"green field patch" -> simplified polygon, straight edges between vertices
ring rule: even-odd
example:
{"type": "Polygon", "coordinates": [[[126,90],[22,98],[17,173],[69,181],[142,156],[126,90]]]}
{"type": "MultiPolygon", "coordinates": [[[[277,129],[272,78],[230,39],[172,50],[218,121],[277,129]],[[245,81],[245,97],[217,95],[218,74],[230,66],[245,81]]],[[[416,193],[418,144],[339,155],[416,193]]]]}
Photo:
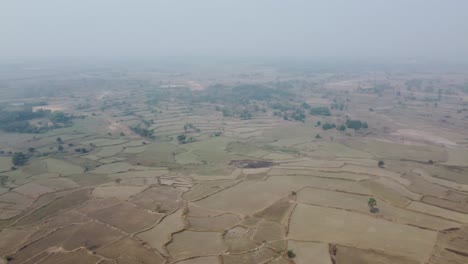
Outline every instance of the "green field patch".
{"type": "Polygon", "coordinates": [[[281,139],[269,144],[270,146],[281,147],[293,147],[297,145],[302,145],[307,143],[311,140],[312,136],[311,135],[307,137],[291,138],[287,138],[281,139]]]}
{"type": "Polygon", "coordinates": [[[163,166],[167,166],[176,163],[175,159],[175,155],[182,152],[178,145],[166,142],[153,142],[153,143],[146,145],[146,149],[141,153],[134,155],[129,156],[129,160],[133,163],[140,163],[141,165],[154,167],[163,166]]]}
{"type": "Polygon", "coordinates": [[[84,169],[81,167],[61,160],[50,158],[48,158],[43,161],[46,163],[46,167],[49,172],[53,172],[61,174],[63,176],[78,174],[84,173],[84,169]]]}
{"type": "Polygon", "coordinates": [[[116,145],[121,145],[127,142],[127,140],[121,139],[117,139],[101,138],[97,138],[99,139],[95,139],[81,142],[81,144],[85,145],[89,145],[91,144],[96,146],[99,147],[111,146],[116,145]]]}
{"type": "Polygon", "coordinates": [[[124,151],[123,151],[124,153],[137,154],[143,153],[146,149],[146,146],[139,146],[137,147],[126,147],[124,151]]]}
{"type": "Polygon", "coordinates": [[[132,141],[122,144],[122,147],[137,147],[145,145],[143,144],[144,140],[136,140],[132,141]]]}
{"type": "Polygon", "coordinates": [[[2,172],[9,171],[12,166],[13,166],[11,157],[0,157],[0,172],[2,172]]]}
{"type": "Polygon", "coordinates": [[[399,160],[403,159],[423,161],[433,160],[434,161],[447,161],[447,154],[444,148],[435,146],[423,145],[407,145],[384,142],[370,139],[360,139],[358,140],[348,141],[344,142],[345,145],[351,147],[349,148],[358,149],[371,154],[380,158],[396,159],[399,160]]]}
{"type": "Polygon", "coordinates": [[[229,187],[235,184],[239,183],[239,181],[233,180],[221,180],[219,181],[213,181],[205,182],[198,184],[191,188],[188,192],[184,193],[182,197],[186,200],[191,201],[200,199],[214,193],[229,187]]]}
{"type": "Polygon", "coordinates": [[[468,150],[466,149],[459,149],[449,148],[448,150],[447,148],[448,156],[448,160],[444,163],[445,165],[454,166],[467,166],[468,168],[468,150]]]}
{"type": "Polygon", "coordinates": [[[99,151],[96,153],[95,154],[96,156],[103,157],[110,157],[115,155],[123,151],[124,150],[122,146],[118,146],[112,146],[104,147],[99,151]]]}
{"type": "Polygon", "coordinates": [[[102,184],[108,182],[112,180],[105,175],[99,174],[90,174],[86,173],[88,174],[81,174],[68,176],[67,178],[75,182],[81,186],[92,186],[102,184]]]}
{"type": "Polygon", "coordinates": [[[183,214],[183,209],[179,209],[179,210],[172,214],[164,218],[157,226],[142,233],[138,234],[138,237],[149,244],[160,252],[166,252],[164,247],[171,239],[171,235],[176,232],[183,230],[185,226],[183,214]]]}
{"type": "Polygon", "coordinates": [[[89,155],[82,156],[82,158],[84,158],[96,161],[100,159],[102,157],[99,157],[93,154],[89,154],[89,155]]]}
{"type": "Polygon", "coordinates": [[[295,156],[283,153],[270,153],[264,156],[263,155],[263,159],[272,160],[289,160],[294,159],[297,157],[295,156]]]}
{"type": "Polygon", "coordinates": [[[184,148],[192,152],[197,155],[199,160],[203,162],[211,163],[215,163],[224,162],[233,158],[226,152],[226,148],[229,143],[234,141],[234,139],[223,137],[215,137],[208,140],[204,141],[190,143],[184,145],[184,148]]]}
{"type": "Polygon", "coordinates": [[[140,166],[135,166],[129,163],[125,162],[115,162],[117,163],[113,163],[102,165],[93,170],[92,173],[101,174],[111,174],[130,171],[131,170],[150,170],[151,168],[140,166]]]}
{"type": "Polygon", "coordinates": [[[227,148],[226,148],[229,153],[234,154],[256,158],[261,158],[264,156],[269,154],[270,152],[265,150],[260,146],[252,142],[233,142],[228,144],[227,148]]]}
{"type": "Polygon", "coordinates": [[[192,164],[200,164],[201,162],[196,154],[191,151],[187,151],[177,155],[175,157],[176,162],[183,165],[192,164]]]}
{"type": "Polygon", "coordinates": [[[293,147],[277,146],[270,145],[266,145],[263,147],[264,151],[271,152],[277,152],[289,154],[300,154],[300,151],[297,149],[293,147]]]}
{"type": "Polygon", "coordinates": [[[378,210],[376,213],[371,213],[367,204],[368,199],[372,197],[369,196],[360,195],[316,189],[306,188],[298,193],[297,201],[301,203],[337,208],[343,209],[370,215],[376,215],[380,218],[400,223],[436,230],[442,230],[459,227],[460,224],[452,221],[446,220],[436,217],[419,213],[393,206],[379,199],[377,206],[378,210]]]}
{"type": "Polygon", "coordinates": [[[169,174],[169,170],[168,169],[163,167],[158,168],[150,167],[152,168],[147,167],[137,166],[136,167],[141,169],[139,170],[125,172],[122,172],[114,174],[110,174],[109,177],[116,177],[125,178],[129,177],[130,178],[134,177],[136,178],[141,177],[145,178],[146,177],[157,177],[169,174]]]}
{"type": "Polygon", "coordinates": [[[186,231],[182,231],[184,232],[177,233],[172,236],[173,240],[167,245],[167,249],[172,256],[177,260],[179,260],[204,255],[217,255],[225,252],[227,248],[223,241],[221,232],[204,232],[186,231]],[[204,243],[200,243],[201,240],[204,243]]]}
{"type": "Polygon", "coordinates": [[[374,157],[370,154],[366,152],[354,149],[346,146],[340,143],[330,142],[321,142],[317,144],[319,148],[331,154],[336,157],[341,158],[349,157],[356,158],[370,159],[374,157]]]}
{"type": "Polygon", "coordinates": [[[190,230],[205,231],[223,231],[229,229],[233,227],[242,220],[237,216],[232,214],[222,214],[222,215],[211,217],[204,218],[202,217],[187,217],[188,225],[190,230]]]}
{"type": "Polygon", "coordinates": [[[264,135],[265,139],[268,139],[272,141],[275,141],[283,139],[300,138],[314,137],[316,134],[313,127],[303,126],[295,126],[292,125],[288,126],[278,126],[271,128],[273,129],[268,129],[264,131],[264,135]]]}
{"type": "Polygon", "coordinates": [[[426,262],[429,258],[437,238],[437,232],[420,228],[392,222],[361,214],[343,210],[299,204],[295,209],[291,217],[289,237],[292,239],[306,241],[323,241],[341,244],[358,246],[359,248],[372,249],[380,251],[397,254],[404,257],[422,262],[426,262]],[[406,239],[401,239],[403,235],[406,239]]]}
{"type": "Polygon", "coordinates": [[[101,120],[96,117],[88,116],[87,118],[83,119],[75,119],[72,126],[54,130],[50,130],[53,131],[55,135],[62,134],[69,134],[78,133],[89,134],[93,135],[102,128],[102,120],[101,120]]]}
{"type": "Polygon", "coordinates": [[[77,206],[83,203],[89,199],[90,191],[91,190],[86,189],[82,190],[79,190],[57,199],[42,207],[28,215],[19,221],[16,225],[20,225],[19,226],[32,224],[52,216],[58,212],[72,207],[77,206]]]}
{"type": "Polygon", "coordinates": [[[107,158],[103,158],[98,161],[101,163],[106,164],[122,161],[126,160],[125,158],[113,157],[109,157],[107,158]]]}

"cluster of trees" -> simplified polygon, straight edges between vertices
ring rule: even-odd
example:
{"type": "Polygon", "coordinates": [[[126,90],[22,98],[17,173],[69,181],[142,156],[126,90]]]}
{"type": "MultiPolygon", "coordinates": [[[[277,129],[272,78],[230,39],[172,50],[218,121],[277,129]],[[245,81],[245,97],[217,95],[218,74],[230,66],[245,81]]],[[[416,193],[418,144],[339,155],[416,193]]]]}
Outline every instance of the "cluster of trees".
{"type": "Polygon", "coordinates": [[[290,115],[291,119],[302,122],[305,122],[306,115],[304,110],[299,108],[296,108],[294,112],[290,115]]]}
{"type": "Polygon", "coordinates": [[[368,127],[368,126],[367,122],[363,122],[359,120],[354,120],[348,119],[346,122],[346,126],[351,129],[357,130],[362,129],[367,129],[368,127]]]}
{"type": "Polygon", "coordinates": [[[240,118],[244,120],[250,120],[252,118],[252,114],[249,110],[245,109],[240,113],[240,118]]]}
{"type": "Polygon", "coordinates": [[[185,133],[190,132],[197,132],[197,133],[201,131],[200,129],[195,126],[191,123],[186,123],[183,128],[184,128],[184,131],[185,133]]]}
{"type": "Polygon", "coordinates": [[[328,123],[328,122],[323,124],[319,121],[317,122],[317,126],[323,125],[322,126],[323,131],[324,130],[335,129],[335,128],[340,131],[345,131],[347,128],[357,130],[362,129],[366,129],[368,128],[368,124],[359,120],[354,120],[348,119],[345,124],[338,125],[338,126],[334,123],[328,123]]]}
{"type": "Polygon", "coordinates": [[[37,127],[32,125],[27,121],[34,119],[48,117],[51,111],[45,110],[39,110],[34,112],[31,107],[26,107],[25,109],[9,111],[10,110],[0,110],[0,129],[1,129],[7,132],[26,133],[38,133],[45,132],[49,129],[47,126],[37,127]]]}
{"type": "Polygon", "coordinates": [[[60,111],[54,111],[54,112],[50,114],[49,119],[50,119],[52,123],[56,124],[60,123],[62,124],[66,124],[70,122],[72,120],[73,116],[70,115],[60,111]]]}
{"type": "Polygon", "coordinates": [[[89,151],[85,148],[75,148],[75,152],[82,153],[86,153],[89,151]]]}
{"type": "Polygon", "coordinates": [[[410,79],[405,82],[406,87],[409,91],[413,91],[414,89],[419,90],[421,89],[423,81],[420,79],[410,79]]]}
{"type": "Polygon", "coordinates": [[[31,105],[27,105],[22,108],[24,109],[16,110],[12,110],[0,109],[0,129],[1,129],[7,132],[24,133],[42,133],[54,128],[61,127],[70,123],[73,117],[60,111],[51,112],[50,110],[46,110],[40,109],[34,112],[31,105]],[[38,125],[33,125],[28,121],[39,118],[48,118],[54,125],[49,126],[47,122],[43,123],[38,121],[38,125]]]}
{"type": "Polygon", "coordinates": [[[21,166],[25,164],[28,161],[29,157],[25,154],[22,152],[15,152],[12,156],[12,162],[14,166],[21,166]]]}
{"type": "Polygon", "coordinates": [[[241,84],[233,86],[229,86],[218,84],[216,84],[196,93],[192,93],[190,96],[185,96],[194,103],[200,102],[208,102],[213,104],[217,103],[226,106],[233,107],[239,105],[247,105],[254,102],[271,102],[277,100],[284,100],[285,98],[289,98],[293,96],[293,94],[275,84],[241,84]]]}
{"type": "Polygon", "coordinates": [[[459,89],[463,92],[467,94],[468,94],[468,83],[464,83],[466,84],[459,86],[459,89]]]}
{"type": "Polygon", "coordinates": [[[234,108],[228,108],[226,107],[221,110],[224,117],[238,117],[244,120],[248,120],[252,118],[253,115],[252,114],[251,110],[245,108],[242,110],[237,110],[234,108]]]}
{"type": "Polygon", "coordinates": [[[184,144],[194,142],[196,141],[195,138],[191,137],[188,137],[184,134],[182,134],[177,136],[177,141],[178,139],[179,144],[184,144]]]}
{"type": "Polygon", "coordinates": [[[393,90],[393,87],[388,83],[377,83],[379,84],[375,84],[373,87],[367,88],[361,88],[363,87],[358,88],[358,92],[368,94],[378,94],[380,97],[385,91],[386,90],[393,90]]]}
{"type": "Polygon", "coordinates": [[[265,106],[268,105],[272,106],[276,102],[283,101],[294,96],[293,94],[275,84],[242,84],[234,86],[227,86],[218,84],[207,88],[206,90],[194,94],[190,97],[191,103],[207,103],[222,105],[215,108],[218,111],[222,111],[224,117],[238,117],[245,120],[251,119],[255,113],[263,113],[267,112],[265,106]]]}
{"type": "Polygon", "coordinates": [[[312,115],[329,116],[331,115],[330,109],[327,107],[314,107],[310,109],[310,114],[312,115]]]}
{"type": "Polygon", "coordinates": [[[143,137],[148,137],[146,138],[154,139],[156,138],[154,134],[154,130],[152,129],[143,128],[139,125],[131,127],[130,127],[132,131],[139,135],[143,137]]]}
{"type": "Polygon", "coordinates": [[[336,128],[336,125],[333,123],[325,123],[322,125],[322,128],[323,130],[327,130],[336,128]]]}
{"type": "Polygon", "coordinates": [[[272,104],[271,107],[275,110],[274,112],[274,116],[283,117],[284,120],[297,120],[295,121],[305,122],[306,117],[306,113],[305,110],[310,109],[310,105],[304,102],[299,106],[295,106],[287,104],[282,104],[277,102],[277,103],[272,104]]]}
{"type": "Polygon", "coordinates": [[[345,104],[342,102],[338,103],[340,102],[333,102],[331,106],[331,109],[335,109],[338,110],[343,111],[345,107],[345,104]]]}

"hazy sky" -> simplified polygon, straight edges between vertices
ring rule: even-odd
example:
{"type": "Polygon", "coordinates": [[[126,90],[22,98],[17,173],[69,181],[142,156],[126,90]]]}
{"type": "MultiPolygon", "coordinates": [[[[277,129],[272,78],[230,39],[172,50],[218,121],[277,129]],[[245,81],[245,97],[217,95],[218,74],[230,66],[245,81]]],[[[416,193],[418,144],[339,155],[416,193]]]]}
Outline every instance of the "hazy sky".
{"type": "Polygon", "coordinates": [[[158,56],[249,56],[351,58],[399,57],[452,58],[468,61],[468,0],[325,0],[321,1],[307,0],[234,0],[230,1],[216,0],[147,0],[39,0],[35,1],[17,0],[0,0],[0,58],[16,57],[99,56],[109,57],[158,56]]]}

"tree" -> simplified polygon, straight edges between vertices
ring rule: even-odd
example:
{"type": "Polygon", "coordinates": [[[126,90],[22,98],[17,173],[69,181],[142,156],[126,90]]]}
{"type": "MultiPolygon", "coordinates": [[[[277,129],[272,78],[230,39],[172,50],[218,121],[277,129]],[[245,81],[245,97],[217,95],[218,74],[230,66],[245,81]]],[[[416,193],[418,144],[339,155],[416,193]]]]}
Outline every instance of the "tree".
{"type": "Polygon", "coordinates": [[[59,145],[58,150],[59,151],[63,151],[64,149],[65,148],[61,145],[59,145]]]}
{"type": "Polygon", "coordinates": [[[359,120],[354,120],[348,119],[346,122],[346,126],[351,129],[358,130],[362,128],[368,128],[368,124],[359,120]]]}
{"type": "Polygon", "coordinates": [[[371,197],[371,198],[368,199],[368,208],[369,206],[371,213],[374,209],[374,208],[377,204],[377,203],[376,199],[371,197]]]}
{"type": "Polygon", "coordinates": [[[63,141],[61,138],[62,137],[58,137],[57,136],[56,141],[61,144],[63,141]]]}
{"type": "Polygon", "coordinates": [[[60,111],[56,111],[52,113],[49,118],[54,123],[66,123],[70,120],[70,116],[66,115],[66,114],[60,111]]]}
{"type": "Polygon", "coordinates": [[[324,130],[328,130],[331,129],[336,128],[336,125],[334,123],[330,124],[331,123],[326,123],[322,125],[322,129],[324,130]]]}
{"type": "Polygon", "coordinates": [[[19,166],[23,165],[27,162],[28,158],[24,153],[20,152],[15,152],[12,157],[12,162],[15,166],[19,166]]]}
{"type": "Polygon", "coordinates": [[[316,134],[315,138],[318,139],[322,138],[321,137],[320,134],[316,134]]]}
{"type": "Polygon", "coordinates": [[[29,146],[28,151],[31,153],[35,152],[35,148],[31,147],[30,148],[29,146]]]}
{"type": "Polygon", "coordinates": [[[244,109],[240,115],[240,118],[244,120],[247,120],[252,118],[252,114],[247,110],[245,108],[245,111],[244,109]]]}
{"type": "Polygon", "coordinates": [[[346,126],[342,124],[343,125],[341,125],[338,127],[336,128],[340,131],[345,131],[346,130],[346,126]]]}
{"type": "Polygon", "coordinates": [[[155,139],[156,138],[154,134],[154,130],[152,129],[141,128],[139,124],[138,126],[132,127],[131,126],[131,130],[141,136],[146,137],[151,139],[155,139]]]}
{"type": "Polygon", "coordinates": [[[291,259],[296,257],[296,255],[293,250],[289,249],[291,250],[287,250],[287,254],[288,258],[290,258],[291,259]]]}
{"type": "Polygon", "coordinates": [[[179,144],[184,144],[186,140],[186,135],[184,134],[179,135],[177,137],[177,141],[178,139],[179,144]]]}
{"type": "Polygon", "coordinates": [[[380,160],[378,163],[378,166],[381,168],[383,168],[385,164],[384,161],[380,160]]]}

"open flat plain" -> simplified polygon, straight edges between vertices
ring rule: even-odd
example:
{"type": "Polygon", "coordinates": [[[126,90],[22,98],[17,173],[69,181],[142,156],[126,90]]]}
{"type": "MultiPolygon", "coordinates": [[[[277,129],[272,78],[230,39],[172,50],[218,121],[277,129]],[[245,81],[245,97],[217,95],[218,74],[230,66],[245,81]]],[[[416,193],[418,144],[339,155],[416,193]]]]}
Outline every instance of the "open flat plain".
{"type": "MultiPolygon", "coordinates": [[[[217,72],[213,74],[122,70],[118,73],[104,70],[91,74],[64,74],[59,78],[36,76],[34,82],[51,84],[48,95],[29,96],[6,93],[14,88],[28,88],[31,81],[20,79],[2,81],[2,111],[17,111],[8,103],[13,101],[24,105],[42,103],[32,108],[64,112],[72,121],[34,134],[0,130],[0,254],[4,263],[19,264],[67,263],[72,264],[168,263],[187,264],[306,264],[363,264],[468,263],[468,98],[465,79],[457,74],[321,73],[303,73],[260,68],[248,73],[217,72]],[[28,160],[19,166],[12,163],[12,155],[23,152],[28,160]],[[377,206],[371,211],[367,205],[370,198],[377,199],[377,206]]],[[[27,122],[35,127],[40,121],[33,118],[27,122]]]]}

